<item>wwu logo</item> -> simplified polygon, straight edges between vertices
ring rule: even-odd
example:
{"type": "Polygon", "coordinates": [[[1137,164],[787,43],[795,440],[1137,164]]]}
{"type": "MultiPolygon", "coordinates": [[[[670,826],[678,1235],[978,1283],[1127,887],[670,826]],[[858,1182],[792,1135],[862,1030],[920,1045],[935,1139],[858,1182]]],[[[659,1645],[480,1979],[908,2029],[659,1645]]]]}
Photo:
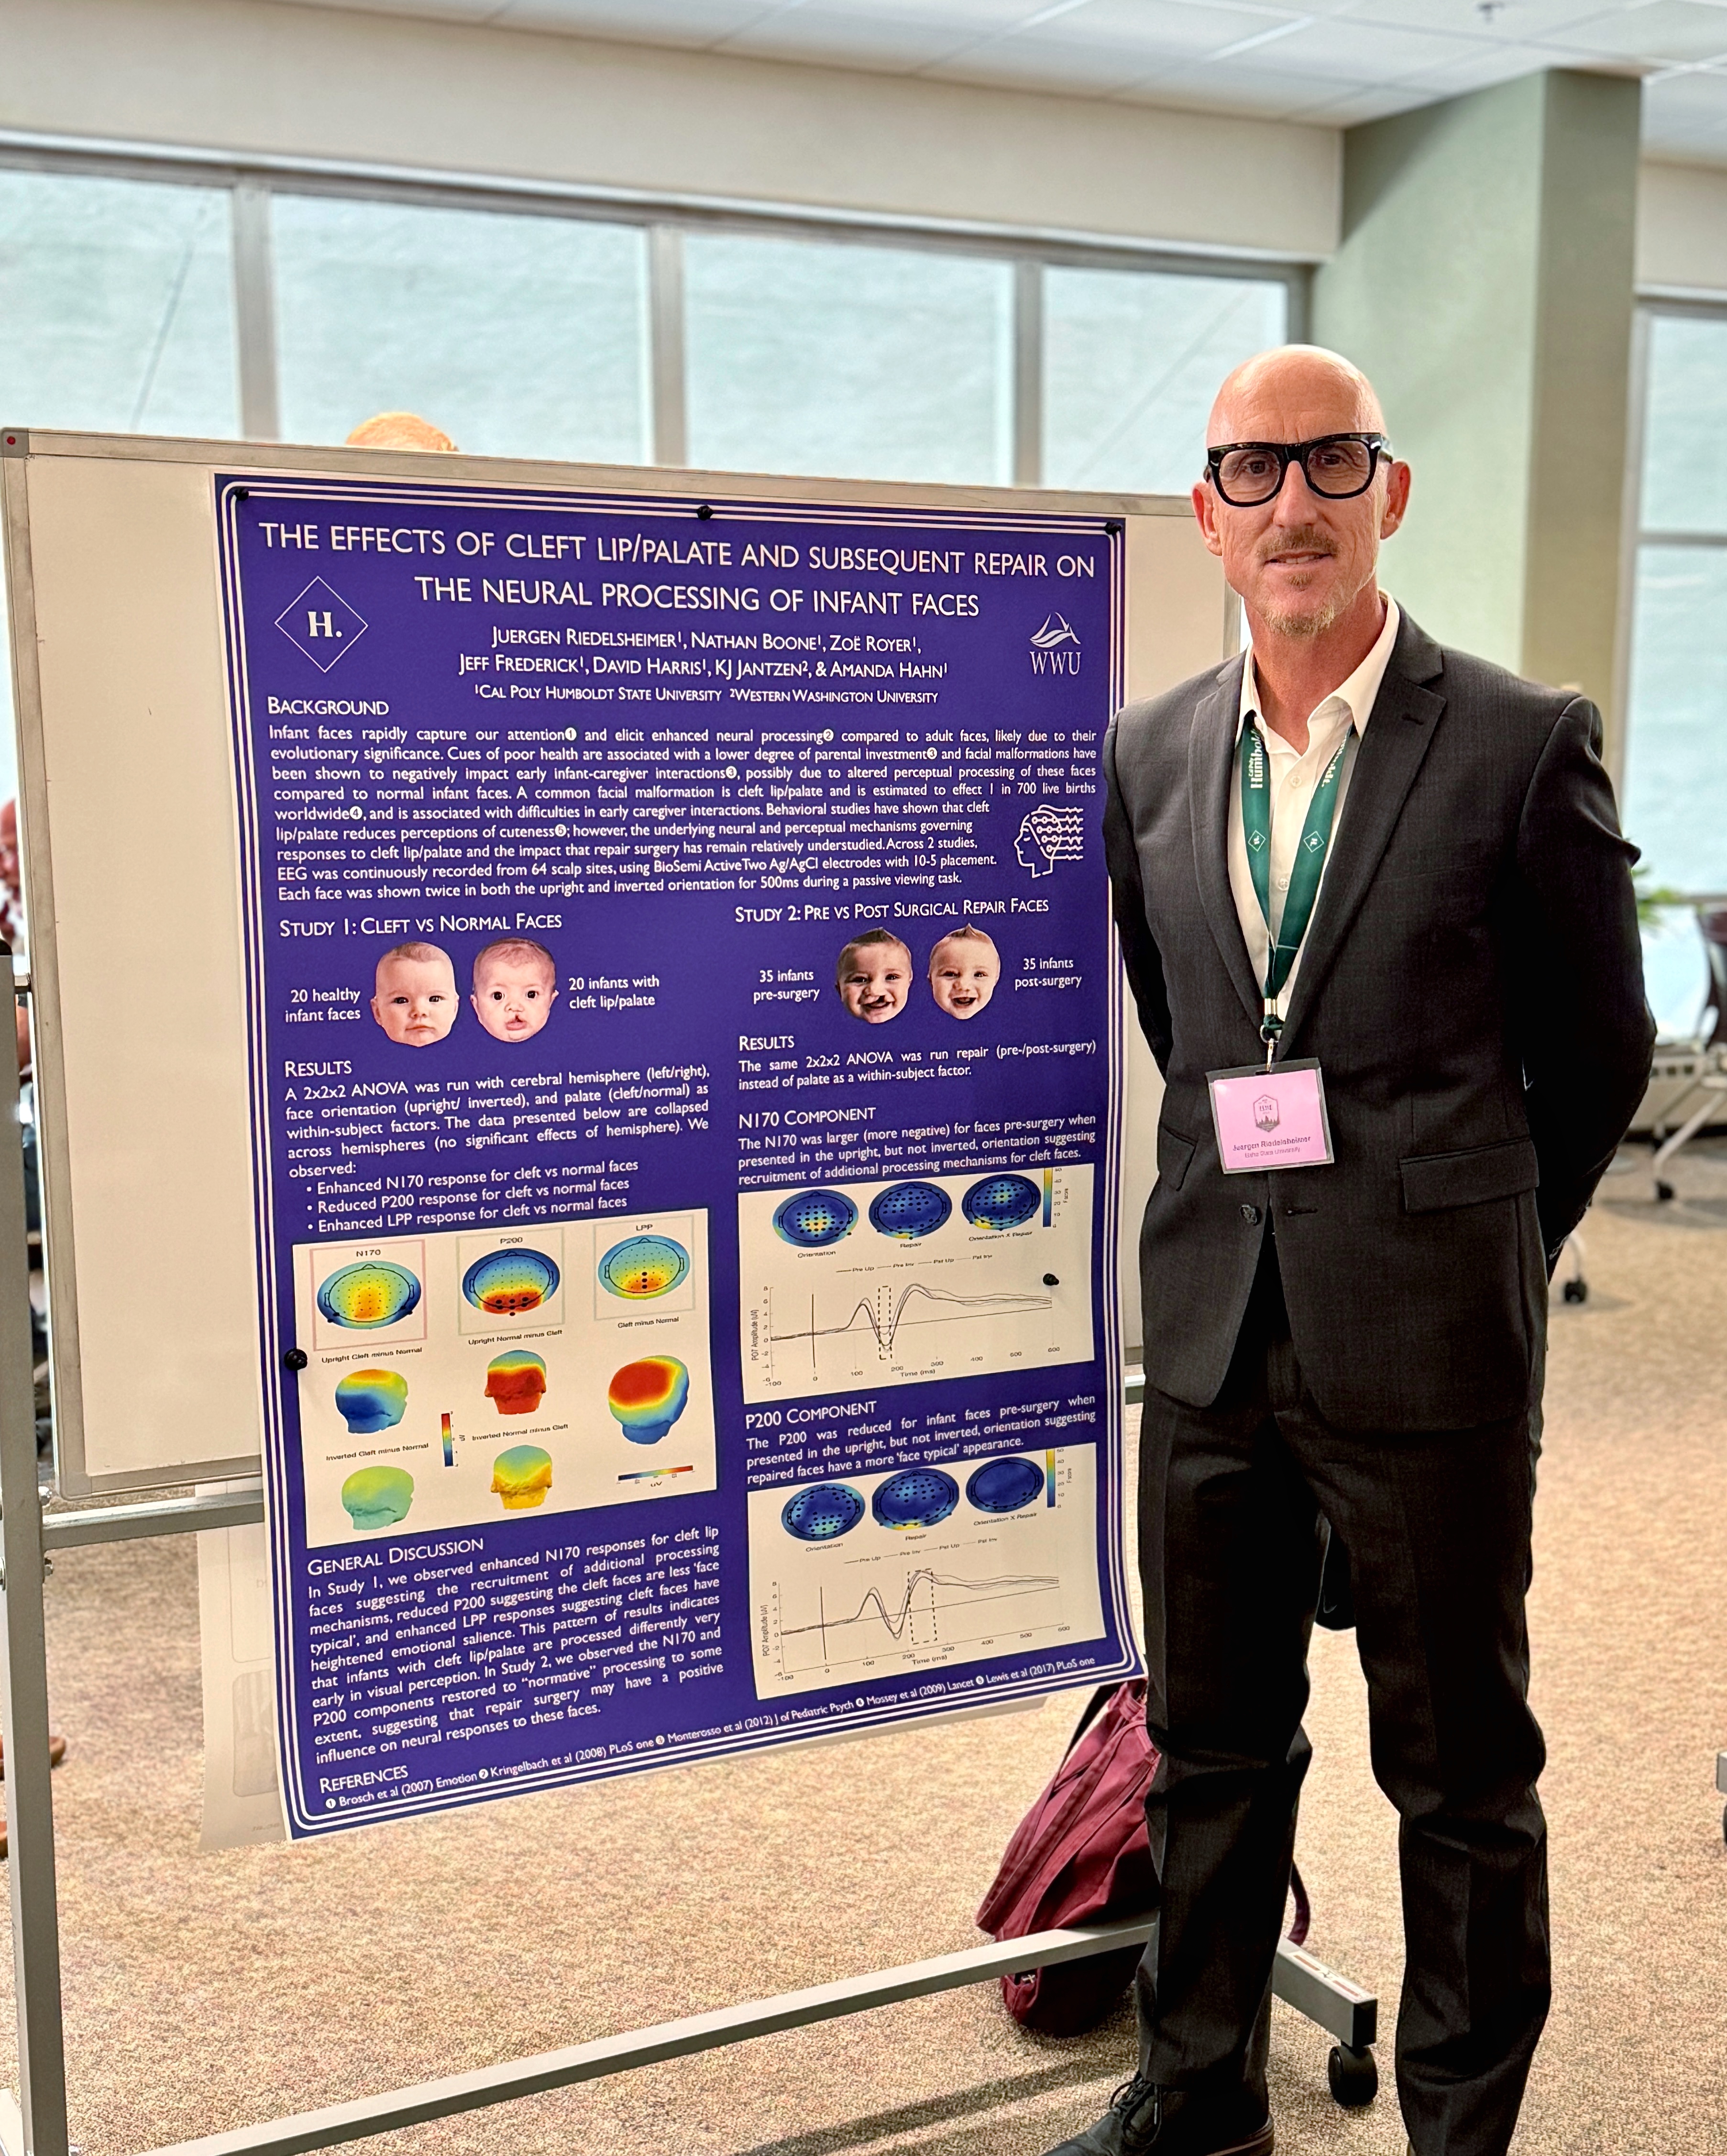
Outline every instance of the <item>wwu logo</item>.
{"type": "Polygon", "coordinates": [[[1072,626],[1060,614],[1051,614],[1030,639],[1030,661],[1033,675],[1078,675],[1081,666],[1081,642],[1072,626]]]}

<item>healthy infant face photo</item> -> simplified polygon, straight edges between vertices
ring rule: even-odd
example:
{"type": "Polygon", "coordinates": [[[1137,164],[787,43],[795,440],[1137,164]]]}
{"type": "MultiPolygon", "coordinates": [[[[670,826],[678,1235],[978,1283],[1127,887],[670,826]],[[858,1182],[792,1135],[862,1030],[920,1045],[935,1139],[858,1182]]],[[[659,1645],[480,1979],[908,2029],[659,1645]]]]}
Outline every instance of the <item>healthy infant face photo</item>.
{"type": "Polygon", "coordinates": [[[972,1019],[989,1004],[1000,977],[1000,958],[993,941],[985,932],[968,925],[941,939],[932,951],[929,963],[929,984],[936,1005],[950,1017],[963,1020],[972,1019]]]}
{"type": "Polygon", "coordinates": [[[424,942],[404,942],[385,952],[377,964],[374,993],[370,1006],[373,1017],[389,1039],[400,1045],[422,1048],[442,1040],[449,1034],[459,1013],[460,1001],[451,959],[441,948],[424,942]]]}
{"type": "Polygon", "coordinates": [[[483,1029],[494,1038],[508,1042],[526,1041],[543,1029],[558,994],[556,963],[543,947],[525,939],[506,939],[481,949],[474,962],[472,1005],[483,1029]]]}
{"type": "Polygon", "coordinates": [[[893,1020],[903,1010],[913,978],[911,952],[906,945],[887,931],[874,931],[847,944],[840,954],[835,986],[848,1013],[871,1025],[893,1020]]]}

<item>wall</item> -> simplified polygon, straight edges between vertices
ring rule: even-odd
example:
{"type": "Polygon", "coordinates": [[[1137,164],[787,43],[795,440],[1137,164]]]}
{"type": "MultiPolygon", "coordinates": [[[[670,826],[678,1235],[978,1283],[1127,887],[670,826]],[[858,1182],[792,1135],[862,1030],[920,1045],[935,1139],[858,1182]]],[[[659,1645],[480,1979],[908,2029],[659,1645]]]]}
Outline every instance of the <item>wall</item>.
{"type": "Polygon", "coordinates": [[[346,11],[245,0],[8,0],[0,126],[480,172],[777,203],[801,203],[1311,259],[1336,240],[1339,152],[1335,131],[346,11]]]}
{"type": "Polygon", "coordinates": [[[1727,170],[1651,162],[1642,168],[1637,223],[1637,279],[1640,290],[1694,293],[1727,298],[1727,170]]]}
{"type": "Polygon", "coordinates": [[[1313,282],[1314,335],[1356,357],[1379,386],[1395,442],[1416,470],[1410,521],[1386,553],[1386,583],[1431,633],[1539,680],[1582,685],[1611,716],[1616,690],[1620,523],[1629,374],[1639,87],[1627,79],[1555,70],[1351,131],[1346,140],[1344,239],[1313,282]]]}

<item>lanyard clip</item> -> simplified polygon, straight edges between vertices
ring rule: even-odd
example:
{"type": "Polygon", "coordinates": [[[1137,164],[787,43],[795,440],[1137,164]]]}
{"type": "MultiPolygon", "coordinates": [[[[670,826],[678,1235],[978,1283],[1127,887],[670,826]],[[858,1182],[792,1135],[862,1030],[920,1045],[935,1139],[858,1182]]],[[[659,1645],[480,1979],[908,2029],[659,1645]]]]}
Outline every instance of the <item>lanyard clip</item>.
{"type": "Polygon", "coordinates": [[[1267,998],[1264,1005],[1264,1014],[1259,1030],[1261,1038],[1266,1045],[1266,1068],[1268,1072],[1272,1068],[1277,1044],[1283,1029],[1283,1021],[1277,1013],[1274,998],[1267,998]]]}

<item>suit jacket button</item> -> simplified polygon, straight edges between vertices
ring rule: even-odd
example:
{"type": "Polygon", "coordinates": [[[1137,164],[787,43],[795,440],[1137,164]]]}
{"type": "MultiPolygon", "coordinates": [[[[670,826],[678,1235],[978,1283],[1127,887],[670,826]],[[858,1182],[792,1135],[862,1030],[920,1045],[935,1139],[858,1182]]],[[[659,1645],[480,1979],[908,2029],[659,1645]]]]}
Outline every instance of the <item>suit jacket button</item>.
{"type": "Polygon", "coordinates": [[[1261,1209],[1257,1205],[1243,1202],[1239,1208],[1243,1221],[1250,1224],[1257,1224],[1262,1218],[1261,1209]]]}

